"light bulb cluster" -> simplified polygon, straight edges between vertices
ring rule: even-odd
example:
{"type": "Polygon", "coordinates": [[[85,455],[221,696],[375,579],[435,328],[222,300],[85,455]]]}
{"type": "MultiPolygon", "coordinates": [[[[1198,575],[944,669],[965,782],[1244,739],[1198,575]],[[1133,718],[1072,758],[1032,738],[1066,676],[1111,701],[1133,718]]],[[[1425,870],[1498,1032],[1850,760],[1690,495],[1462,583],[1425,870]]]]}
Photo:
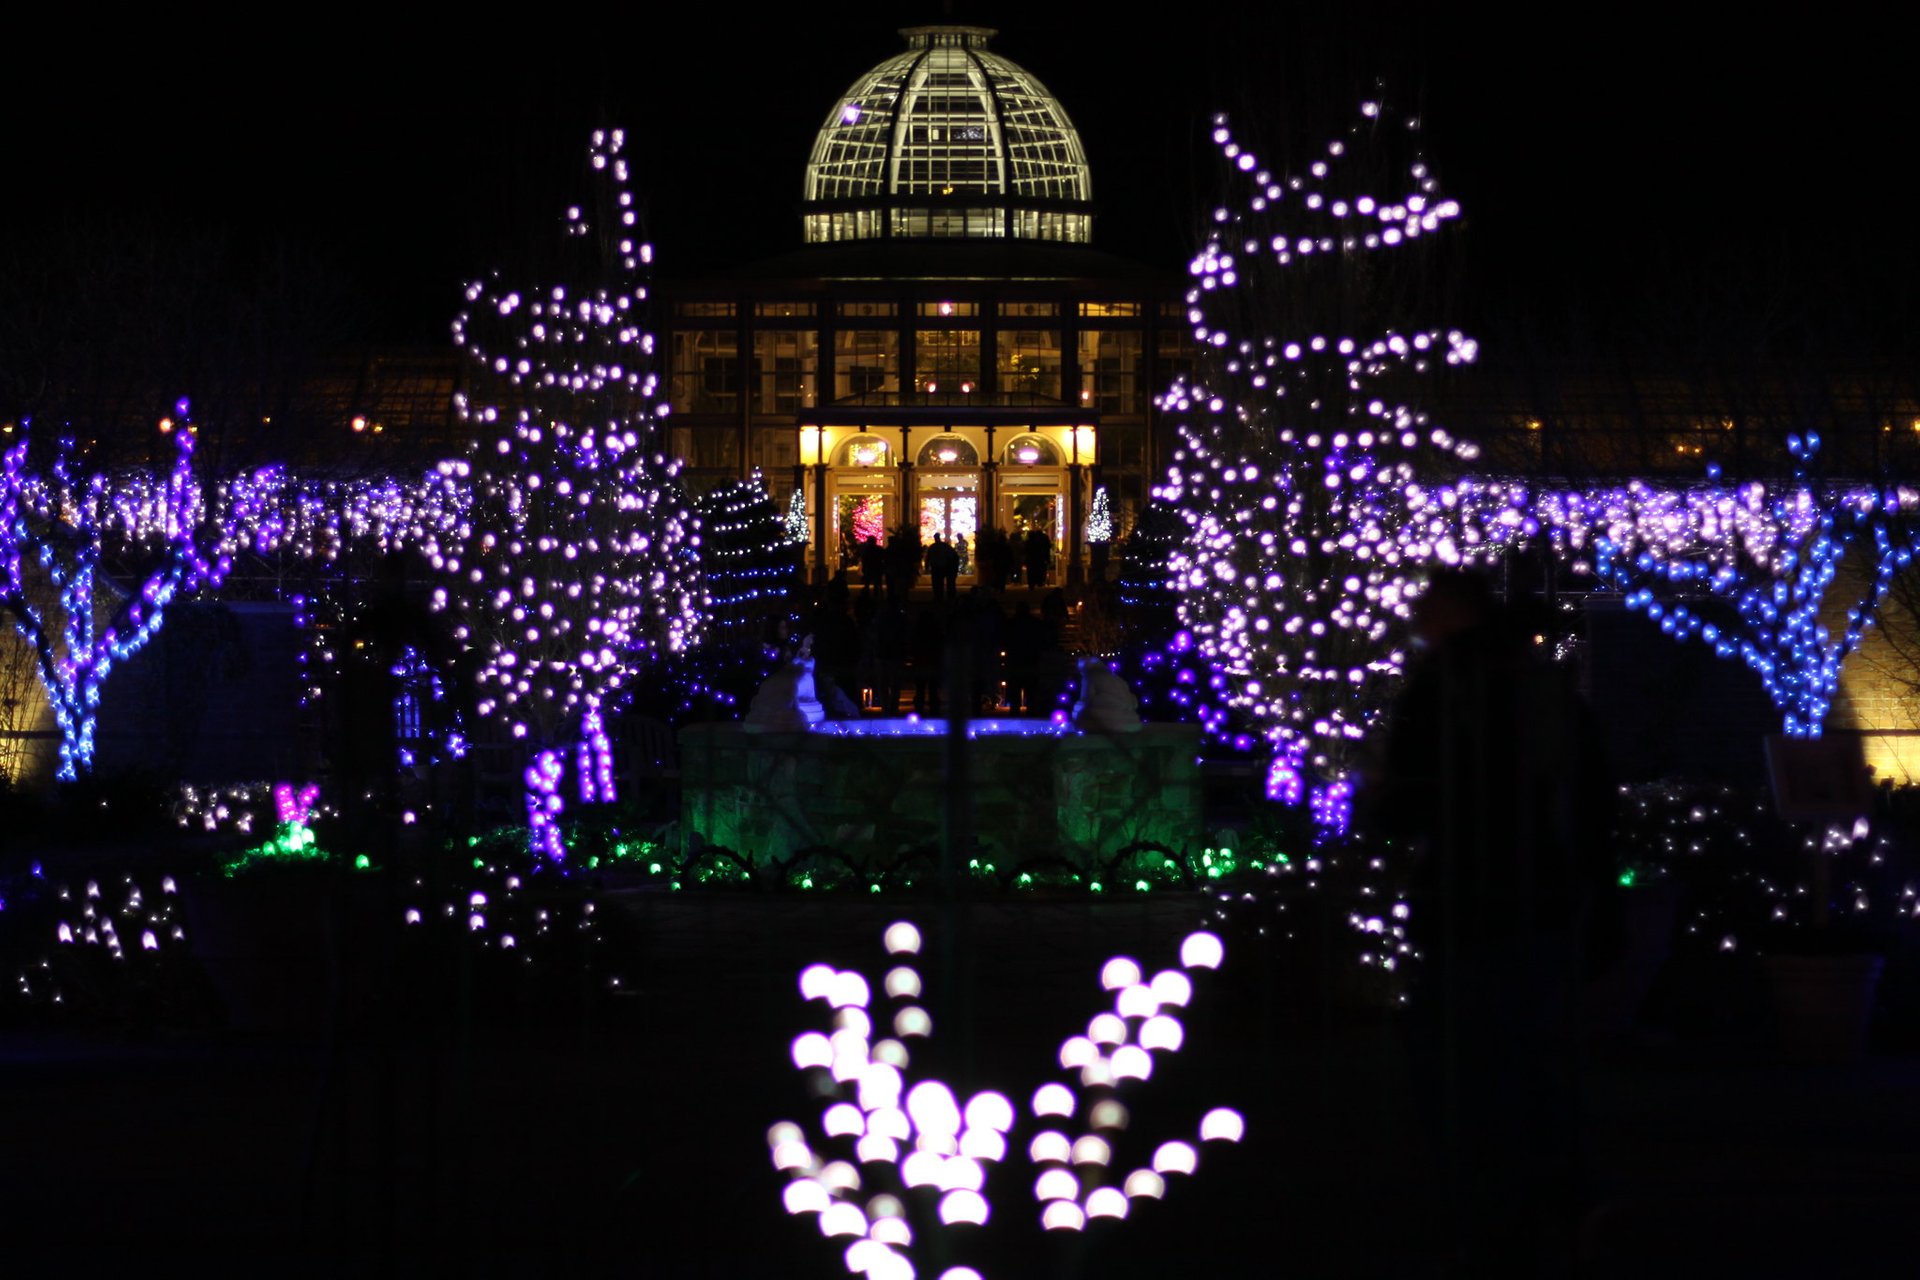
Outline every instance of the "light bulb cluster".
{"type": "MultiPolygon", "coordinates": [[[[1061,1045],[1059,1063],[1079,1084],[1048,1082],[1035,1089],[1028,1108],[1038,1131],[1023,1142],[1018,1108],[1007,1095],[988,1089],[962,1103],[949,1085],[935,1078],[910,1081],[911,1041],[933,1034],[933,1018],[922,1005],[923,981],[913,962],[923,943],[919,928],[902,920],[884,930],[891,966],[877,987],[861,973],[816,963],[800,974],[801,996],[830,1008],[833,1030],[804,1032],[790,1046],[795,1067],[809,1076],[824,1104],[813,1139],[800,1124],[784,1120],[767,1131],[772,1163],[789,1177],[782,1199],[789,1214],[815,1216],[824,1237],[848,1240],[843,1259],[849,1271],[876,1280],[911,1280],[918,1230],[984,1227],[993,1215],[986,1184],[993,1167],[1024,1148],[1033,1176],[1032,1188],[1043,1230],[1080,1231],[1099,1219],[1124,1219],[1139,1202],[1163,1198],[1170,1178],[1194,1174],[1200,1157],[1195,1142],[1178,1139],[1159,1143],[1146,1163],[1122,1175],[1112,1168],[1130,1113],[1117,1091],[1152,1076],[1156,1057],[1180,1050],[1186,1034],[1177,1014],[1192,1000],[1194,973],[1219,967],[1225,951],[1218,937],[1203,930],[1184,939],[1178,967],[1146,977],[1133,959],[1115,956],[1102,967],[1101,980],[1114,1005],[1061,1045]]],[[[1199,1120],[1197,1143],[1237,1143],[1244,1136],[1244,1119],[1230,1108],[1213,1108],[1199,1120]]],[[[972,1267],[954,1266],[940,1272],[942,1280],[981,1280],[972,1267]]],[[[940,1243],[965,1245],[965,1233],[940,1243]]]]}

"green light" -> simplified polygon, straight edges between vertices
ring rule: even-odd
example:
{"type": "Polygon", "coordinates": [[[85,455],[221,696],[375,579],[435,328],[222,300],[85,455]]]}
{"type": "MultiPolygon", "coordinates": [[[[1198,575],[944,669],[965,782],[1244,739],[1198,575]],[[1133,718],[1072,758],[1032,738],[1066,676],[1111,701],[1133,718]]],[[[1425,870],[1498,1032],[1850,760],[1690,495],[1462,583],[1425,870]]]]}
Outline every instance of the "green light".
{"type": "Polygon", "coordinates": [[[1621,872],[1618,878],[1618,883],[1621,887],[1630,888],[1634,886],[1636,879],[1636,872],[1633,868],[1629,868],[1621,872]]]}
{"type": "Polygon", "coordinates": [[[870,892],[877,894],[881,892],[881,885],[877,883],[870,884],[870,892]]]}
{"type": "Polygon", "coordinates": [[[365,854],[356,855],[354,866],[356,870],[367,870],[371,868],[371,861],[369,856],[365,854]]]}
{"type": "Polygon", "coordinates": [[[649,865],[649,872],[652,874],[658,874],[662,872],[663,868],[662,864],[658,862],[654,862],[649,865]]]}
{"type": "Polygon", "coordinates": [[[1143,879],[1136,881],[1134,886],[1137,891],[1147,891],[1150,887],[1149,882],[1143,879]]]}
{"type": "Polygon", "coordinates": [[[1103,892],[1103,887],[1101,883],[1097,881],[1092,881],[1089,886],[1092,892],[1103,892]]]}
{"type": "Polygon", "coordinates": [[[814,886],[814,882],[810,874],[803,876],[800,886],[803,889],[812,889],[814,886]]]}

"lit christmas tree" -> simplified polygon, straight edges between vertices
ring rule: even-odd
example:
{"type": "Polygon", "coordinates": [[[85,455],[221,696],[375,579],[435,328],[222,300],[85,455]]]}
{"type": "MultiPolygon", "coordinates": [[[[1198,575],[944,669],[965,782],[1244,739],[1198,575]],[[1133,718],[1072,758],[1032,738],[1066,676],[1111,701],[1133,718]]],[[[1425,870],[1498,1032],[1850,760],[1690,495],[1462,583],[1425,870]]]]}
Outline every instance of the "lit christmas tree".
{"type": "Polygon", "coordinates": [[[612,762],[603,716],[637,669],[695,643],[701,627],[696,525],[677,484],[678,462],[660,453],[653,337],[642,328],[651,247],[641,244],[620,131],[596,132],[589,152],[599,201],[590,215],[577,206],[567,210],[566,233],[585,250],[576,281],[523,294],[493,282],[474,283],[454,327],[456,340],[478,366],[474,392],[456,400],[462,418],[487,434],[466,460],[441,464],[440,484],[472,494],[469,516],[444,540],[430,536],[428,551],[444,580],[434,604],[458,614],[457,637],[477,652],[479,713],[502,718],[532,749],[525,776],[531,840],[536,851],[556,861],[565,854],[557,823],[570,750],[582,800],[612,800],[612,762]]]}
{"type": "Polygon", "coordinates": [[[92,773],[95,733],[102,688],[115,665],[133,656],[157,634],[169,606],[187,594],[220,586],[232,563],[223,527],[250,524],[252,512],[238,508],[217,517],[193,470],[194,435],[183,399],[160,427],[175,440],[175,461],[164,481],[124,484],[104,474],[77,471],[74,441],[60,438],[43,475],[28,471],[30,440],[27,432],[0,457],[0,603],[32,650],[61,738],[57,777],[68,782],[92,773]],[[113,535],[127,561],[137,564],[130,589],[121,589],[103,562],[106,540],[113,535]]]}
{"type": "Polygon", "coordinates": [[[727,484],[699,498],[694,505],[700,522],[702,580],[708,603],[708,628],[704,647],[721,646],[731,650],[755,650],[768,636],[775,625],[793,616],[792,597],[797,584],[798,550],[790,534],[790,522],[782,516],[767,491],[762,476],[756,471],[750,479],[727,484]]]}
{"type": "Polygon", "coordinates": [[[804,492],[796,487],[790,498],[786,516],[786,537],[793,545],[797,554],[803,551],[810,539],[804,492]]]}
{"type": "Polygon", "coordinates": [[[1406,615],[1426,559],[1459,556],[1430,514],[1415,515],[1427,473],[1474,455],[1416,408],[1417,387],[1440,366],[1471,362],[1476,344],[1456,330],[1407,326],[1402,314],[1430,304],[1425,251],[1460,213],[1417,155],[1417,119],[1397,117],[1370,100],[1355,122],[1298,176],[1273,175],[1217,121],[1213,136],[1236,179],[1250,185],[1241,208],[1216,210],[1211,235],[1193,262],[1188,314],[1203,353],[1202,372],[1168,392],[1165,406],[1180,417],[1181,446],[1158,496],[1181,509],[1187,534],[1170,558],[1183,634],[1225,681],[1225,712],[1257,728],[1274,753],[1268,793],[1290,804],[1310,799],[1325,826],[1344,826],[1351,754],[1382,711],[1403,665],[1394,627],[1406,615]]]}

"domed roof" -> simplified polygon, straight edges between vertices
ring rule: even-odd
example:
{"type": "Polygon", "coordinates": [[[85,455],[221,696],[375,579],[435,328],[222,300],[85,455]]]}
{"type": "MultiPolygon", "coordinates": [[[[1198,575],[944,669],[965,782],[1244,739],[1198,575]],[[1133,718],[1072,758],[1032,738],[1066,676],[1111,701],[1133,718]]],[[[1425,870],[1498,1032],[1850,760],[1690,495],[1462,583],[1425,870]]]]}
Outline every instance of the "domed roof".
{"type": "Polygon", "coordinates": [[[1090,173],[1078,134],[1058,100],[1029,72],[985,48],[994,31],[974,26],[940,25],[902,29],[909,48],[860,77],[834,107],[818,134],[806,172],[804,224],[807,242],[910,238],[1027,239],[1087,243],[1091,239],[1090,173]]]}

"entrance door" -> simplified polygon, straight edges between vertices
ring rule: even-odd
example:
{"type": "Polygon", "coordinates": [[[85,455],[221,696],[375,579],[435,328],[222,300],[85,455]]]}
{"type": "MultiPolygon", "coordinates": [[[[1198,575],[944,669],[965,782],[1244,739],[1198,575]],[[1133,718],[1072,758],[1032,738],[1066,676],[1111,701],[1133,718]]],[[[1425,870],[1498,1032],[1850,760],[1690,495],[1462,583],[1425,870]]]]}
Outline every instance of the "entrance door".
{"type": "Polygon", "coordinates": [[[973,574],[973,551],[978,531],[978,504],[976,495],[971,492],[934,492],[921,494],[920,503],[920,536],[923,547],[931,545],[936,534],[943,535],[946,541],[954,546],[960,557],[959,573],[964,576],[973,574]]]}
{"type": "Polygon", "coordinates": [[[887,542],[889,494],[877,492],[847,492],[843,490],[834,497],[833,545],[830,549],[833,563],[845,570],[857,582],[860,548],[862,543],[870,537],[883,547],[887,542]]]}
{"type": "Polygon", "coordinates": [[[1016,492],[1005,494],[1003,502],[1007,517],[1005,525],[1012,545],[1014,580],[1026,584],[1029,574],[1025,551],[1028,532],[1038,529],[1046,535],[1050,548],[1050,565],[1047,571],[1049,581],[1056,585],[1063,581],[1062,567],[1066,553],[1066,500],[1057,492],[1016,492]]]}
{"type": "Polygon", "coordinates": [[[972,576],[975,571],[974,555],[979,527],[978,473],[970,470],[962,472],[921,472],[918,478],[918,524],[922,547],[931,545],[936,534],[941,535],[954,546],[960,557],[959,575],[972,576]]]}

